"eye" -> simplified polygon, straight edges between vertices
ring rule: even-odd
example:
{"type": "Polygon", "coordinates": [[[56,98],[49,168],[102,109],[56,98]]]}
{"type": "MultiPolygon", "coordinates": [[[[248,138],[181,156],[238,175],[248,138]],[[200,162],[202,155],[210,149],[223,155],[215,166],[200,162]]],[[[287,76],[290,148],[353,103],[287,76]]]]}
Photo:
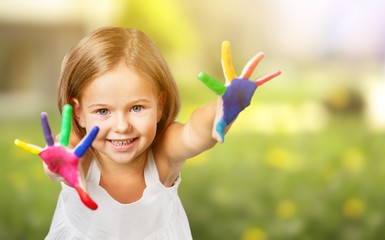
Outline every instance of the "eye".
{"type": "Polygon", "coordinates": [[[133,106],[131,110],[131,111],[136,112],[140,112],[143,108],[143,106],[137,105],[135,106],[133,106]]]}
{"type": "Polygon", "coordinates": [[[97,110],[97,113],[100,115],[104,116],[108,114],[109,113],[108,109],[101,109],[97,110]]]}

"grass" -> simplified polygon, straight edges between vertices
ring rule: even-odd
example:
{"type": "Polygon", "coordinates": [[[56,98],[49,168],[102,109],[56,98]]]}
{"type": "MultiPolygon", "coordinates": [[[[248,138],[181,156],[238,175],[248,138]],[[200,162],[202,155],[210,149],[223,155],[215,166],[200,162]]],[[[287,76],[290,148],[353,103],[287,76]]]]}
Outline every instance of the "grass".
{"type": "MultiPolygon", "coordinates": [[[[290,134],[280,133],[264,134],[253,132],[230,131],[226,138],[226,142],[195,158],[188,161],[182,173],[182,182],[179,192],[190,221],[192,232],[195,239],[240,239],[244,240],[281,239],[380,239],[385,233],[384,226],[385,220],[383,212],[385,173],[384,134],[374,134],[367,131],[362,118],[358,114],[354,115],[334,115],[320,132],[306,133],[302,132],[290,134]]],[[[9,240],[24,239],[43,239],[47,232],[50,224],[60,188],[59,184],[48,180],[44,174],[39,158],[17,148],[13,144],[14,139],[19,137],[28,142],[45,145],[38,119],[26,119],[22,121],[2,121],[0,125],[0,150],[2,165],[0,169],[0,239],[9,240]]],[[[52,129],[59,130],[58,123],[54,121],[52,129]]],[[[182,113],[181,118],[187,118],[182,113]]]]}
{"type": "Polygon", "coordinates": [[[49,227],[52,218],[56,203],[57,196],[60,190],[59,184],[48,180],[45,175],[39,157],[30,154],[16,147],[13,143],[14,138],[25,137],[24,141],[35,143],[44,147],[44,139],[40,129],[39,122],[32,120],[14,122],[8,121],[1,123],[0,131],[3,136],[0,142],[0,147],[2,166],[0,170],[0,187],[1,191],[0,206],[0,239],[16,239],[44,239],[49,227]]]}
{"type": "Polygon", "coordinates": [[[360,117],[336,117],[323,132],[318,134],[272,135],[234,134],[228,137],[226,145],[217,147],[205,155],[205,160],[197,159],[201,164],[188,164],[183,173],[183,185],[180,191],[191,222],[194,235],[197,239],[345,239],[378,239],[383,233],[384,215],[382,214],[384,194],[381,187],[385,180],[385,157],[383,146],[384,135],[373,135],[355,126],[363,126],[360,117]]]}

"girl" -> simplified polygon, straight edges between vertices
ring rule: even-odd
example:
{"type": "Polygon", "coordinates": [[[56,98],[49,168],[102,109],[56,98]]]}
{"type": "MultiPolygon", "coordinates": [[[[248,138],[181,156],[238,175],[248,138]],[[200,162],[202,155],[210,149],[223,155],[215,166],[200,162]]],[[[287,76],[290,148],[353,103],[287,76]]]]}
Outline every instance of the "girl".
{"type": "Polygon", "coordinates": [[[81,167],[89,193],[100,207],[95,211],[90,210],[81,203],[75,190],[63,183],[51,227],[46,239],[173,239],[180,240],[192,238],[187,218],[178,195],[177,190],[181,180],[180,173],[185,160],[213,147],[218,141],[212,137],[212,131],[219,101],[212,102],[195,110],[186,124],[177,123],[175,120],[180,108],[180,100],[176,85],[168,67],[157,47],[145,34],[138,30],[115,27],[105,27],[92,32],[71,49],[64,59],[60,79],[58,103],[60,109],[69,102],[74,110],[72,145],[76,143],[96,125],[100,130],[93,143],[90,151],[82,158],[81,167]]]}

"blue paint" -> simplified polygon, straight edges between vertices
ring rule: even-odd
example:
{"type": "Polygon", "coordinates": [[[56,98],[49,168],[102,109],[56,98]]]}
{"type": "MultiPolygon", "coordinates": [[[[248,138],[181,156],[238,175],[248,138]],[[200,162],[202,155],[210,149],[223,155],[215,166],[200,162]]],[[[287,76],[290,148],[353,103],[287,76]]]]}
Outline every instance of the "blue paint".
{"type": "Polygon", "coordinates": [[[88,135],[85,136],[83,140],[77,146],[74,151],[74,153],[78,158],[82,157],[91,145],[99,131],[99,127],[95,126],[88,135]]]}
{"type": "Polygon", "coordinates": [[[217,123],[216,127],[216,131],[219,135],[221,139],[222,143],[224,140],[224,130],[228,124],[225,122],[223,118],[217,123]]]}
{"type": "Polygon", "coordinates": [[[258,86],[253,82],[247,79],[238,78],[233,80],[222,97],[223,101],[223,115],[219,121],[216,126],[216,130],[223,140],[224,136],[224,130],[229,124],[233,122],[240,112],[245,108],[250,105],[251,99],[254,93],[258,86]]]}
{"type": "Polygon", "coordinates": [[[238,115],[243,109],[250,105],[251,99],[257,87],[255,83],[250,81],[246,79],[234,79],[223,96],[222,95],[223,103],[223,118],[227,125],[231,123],[238,115]]]}

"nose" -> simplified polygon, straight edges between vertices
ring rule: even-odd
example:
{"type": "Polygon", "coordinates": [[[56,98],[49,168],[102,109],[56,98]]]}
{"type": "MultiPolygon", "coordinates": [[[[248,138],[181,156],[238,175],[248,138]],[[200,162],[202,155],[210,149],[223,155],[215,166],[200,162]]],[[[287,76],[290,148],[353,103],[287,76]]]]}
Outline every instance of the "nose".
{"type": "Polygon", "coordinates": [[[114,126],[114,131],[119,133],[123,133],[128,131],[130,129],[130,125],[129,120],[124,114],[118,114],[115,119],[114,126]]]}

